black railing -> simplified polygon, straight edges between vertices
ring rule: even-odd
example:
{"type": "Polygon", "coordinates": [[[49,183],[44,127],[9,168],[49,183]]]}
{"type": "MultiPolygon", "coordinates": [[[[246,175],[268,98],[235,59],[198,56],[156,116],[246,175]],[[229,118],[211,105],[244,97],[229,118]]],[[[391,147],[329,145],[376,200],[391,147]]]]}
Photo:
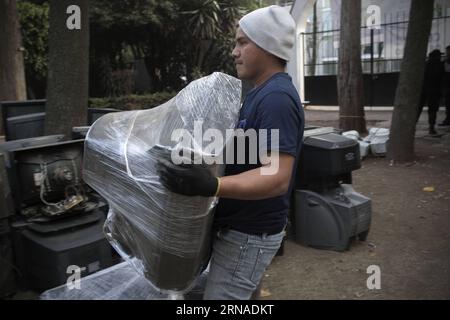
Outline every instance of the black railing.
{"type": "MultiPolygon", "coordinates": [[[[392,21],[388,23],[381,24],[376,28],[361,27],[361,31],[362,61],[363,73],[372,75],[388,73],[397,73],[400,71],[406,39],[408,26],[408,21],[392,21]]],[[[304,68],[304,72],[305,76],[314,76],[337,75],[337,67],[340,33],[339,29],[302,33],[301,40],[303,43],[305,61],[304,68]]],[[[433,18],[433,26],[428,47],[428,53],[434,49],[439,49],[443,52],[450,43],[450,33],[449,26],[450,16],[433,18]]]]}

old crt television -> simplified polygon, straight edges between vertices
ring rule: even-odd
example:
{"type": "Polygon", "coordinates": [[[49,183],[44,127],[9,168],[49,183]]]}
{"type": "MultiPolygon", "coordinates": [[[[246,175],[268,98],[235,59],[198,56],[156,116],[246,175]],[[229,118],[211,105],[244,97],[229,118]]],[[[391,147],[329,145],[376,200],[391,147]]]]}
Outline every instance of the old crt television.
{"type": "Polygon", "coordinates": [[[71,136],[72,140],[85,139],[88,132],[90,128],[90,126],[82,126],[80,127],[73,127],[72,129],[71,136]]]}
{"type": "Polygon", "coordinates": [[[111,266],[113,262],[111,248],[102,231],[105,217],[103,211],[94,203],[81,198],[82,202],[65,201],[79,195],[86,195],[81,175],[84,140],[72,140],[17,148],[8,151],[10,159],[10,181],[18,181],[11,187],[16,209],[22,215],[16,215],[11,225],[18,279],[22,287],[40,291],[64,284],[68,279],[67,269],[71,264],[83,268],[82,277],[111,266]]]}
{"type": "Polygon", "coordinates": [[[82,163],[84,140],[74,140],[72,141],[61,142],[50,144],[16,149],[9,152],[10,162],[11,166],[9,170],[10,181],[17,181],[11,187],[17,210],[31,206],[63,199],[70,190],[76,188],[82,184],[82,163]]]}
{"type": "Polygon", "coordinates": [[[6,168],[11,168],[11,164],[9,159],[9,152],[15,150],[20,149],[49,144],[65,141],[65,135],[50,135],[46,136],[31,138],[16,140],[0,143],[0,153],[4,153],[4,159],[6,168]]]}
{"type": "Polygon", "coordinates": [[[6,120],[6,124],[5,137],[6,141],[10,141],[14,140],[31,138],[35,137],[39,137],[44,135],[45,118],[45,112],[41,113],[35,113],[26,115],[11,117],[6,120]]]}
{"type": "MultiPolygon", "coordinates": [[[[34,137],[42,135],[40,130],[44,131],[42,116],[41,114],[46,111],[46,100],[29,100],[27,101],[9,101],[1,102],[0,105],[5,133],[5,137],[6,141],[18,139],[22,139],[34,137]],[[11,122],[10,126],[13,127],[14,132],[9,133],[8,122],[9,118],[16,118],[11,122]],[[26,128],[23,134],[18,127],[26,128]],[[15,117],[25,116],[30,114],[30,117],[20,118],[15,117]],[[33,114],[40,114],[39,116],[34,117],[33,114]]],[[[120,112],[121,110],[110,108],[88,108],[86,121],[88,126],[92,125],[96,120],[107,113],[116,112],[120,112]]]]}
{"type": "Polygon", "coordinates": [[[25,101],[8,101],[0,102],[1,109],[3,121],[11,117],[19,116],[28,114],[45,112],[46,100],[29,100],[25,101]]]}
{"type": "Polygon", "coordinates": [[[13,180],[12,164],[10,160],[10,151],[37,146],[61,142],[65,140],[65,135],[52,135],[50,136],[44,136],[40,137],[17,140],[0,143],[0,151],[3,155],[3,159],[4,163],[7,173],[10,188],[16,190],[17,181],[13,180]]]}
{"type": "Polygon", "coordinates": [[[51,144],[64,141],[66,135],[53,135],[37,137],[17,140],[0,143],[0,152],[7,153],[13,150],[17,150],[18,149],[44,145],[51,144]]]}
{"type": "Polygon", "coordinates": [[[41,113],[45,112],[46,100],[30,100],[26,101],[5,101],[0,103],[1,112],[2,112],[3,125],[5,133],[6,138],[8,135],[7,120],[12,117],[16,117],[26,115],[37,113],[41,113]]]}

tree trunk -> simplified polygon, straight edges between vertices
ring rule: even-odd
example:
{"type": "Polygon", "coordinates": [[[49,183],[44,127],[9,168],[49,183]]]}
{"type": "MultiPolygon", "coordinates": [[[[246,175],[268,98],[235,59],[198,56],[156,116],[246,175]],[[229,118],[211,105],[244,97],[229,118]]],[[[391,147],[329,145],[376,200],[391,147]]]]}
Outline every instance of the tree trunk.
{"type": "Polygon", "coordinates": [[[395,161],[404,162],[410,161],[414,159],[414,151],[415,129],[417,113],[424,77],[426,56],[429,36],[431,31],[433,15],[434,0],[422,1],[424,0],[412,0],[409,20],[409,24],[407,36],[399,81],[397,88],[391,125],[390,138],[388,146],[388,158],[395,161]]]}
{"type": "Polygon", "coordinates": [[[63,134],[70,135],[72,127],[86,125],[87,118],[89,71],[89,0],[50,0],[49,26],[49,52],[47,98],[45,130],[46,134],[63,134]],[[80,8],[81,18],[80,29],[69,29],[65,21],[70,23],[72,14],[66,12],[70,5],[75,5],[80,8]]]}
{"type": "MultiPolygon", "coordinates": [[[[26,86],[24,66],[22,42],[16,0],[0,0],[0,88],[0,101],[5,101],[26,100],[26,86]]],[[[3,132],[1,115],[0,113],[0,133],[3,132]]]]}
{"type": "Polygon", "coordinates": [[[362,134],[367,132],[364,111],[364,97],[363,80],[361,58],[361,0],[342,0],[340,41],[338,71],[338,95],[340,110],[340,128],[344,130],[356,130],[362,134]]]}

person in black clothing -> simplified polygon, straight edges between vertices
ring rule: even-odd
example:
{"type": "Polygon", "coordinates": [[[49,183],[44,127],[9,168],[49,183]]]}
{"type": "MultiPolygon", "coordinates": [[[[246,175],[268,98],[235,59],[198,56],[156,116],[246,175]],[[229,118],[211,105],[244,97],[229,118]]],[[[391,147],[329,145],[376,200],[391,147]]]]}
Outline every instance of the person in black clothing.
{"type": "Polygon", "coordinates": [[[447,46],[446,51],[446,59],[444,63],[444,91],[445,97],[446,115],[446,119],[438,126],[450,126],[450,46],[447,46]]]}
{"type": "Polygon", "coordinates": [[[419,107],[418,113],[417,120],[419,119],[425,104],[429,105],[428,106],[429,128],[429,133],[433,135],[438,134],[435,130],[436,119],[439,108],[439,104],[441,96],[441,84],[444,73],[444,69],[443,65],[441,61],[441,54],[440,50],[435,50],[430,53],[426,66],[425,73],[424,85],[422,90],[422,94],[421,101],[419,107]]]}

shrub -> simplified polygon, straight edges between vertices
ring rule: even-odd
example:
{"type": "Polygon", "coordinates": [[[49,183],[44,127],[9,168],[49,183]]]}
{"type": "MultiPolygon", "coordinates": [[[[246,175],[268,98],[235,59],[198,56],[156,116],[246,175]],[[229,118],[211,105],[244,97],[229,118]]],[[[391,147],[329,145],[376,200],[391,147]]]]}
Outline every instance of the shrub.
{"type": "Polygon", "coordinates": [[[89,107],[94,108],[113,108],[121,110],[135,110],[150,109],[158,106],[166,102],[172,98],[178,93],[175,92],[157,92],[157,93],[142,95],[130,95],[117,97],[97,98],[93,98],[89,99],[89,107]]]}

